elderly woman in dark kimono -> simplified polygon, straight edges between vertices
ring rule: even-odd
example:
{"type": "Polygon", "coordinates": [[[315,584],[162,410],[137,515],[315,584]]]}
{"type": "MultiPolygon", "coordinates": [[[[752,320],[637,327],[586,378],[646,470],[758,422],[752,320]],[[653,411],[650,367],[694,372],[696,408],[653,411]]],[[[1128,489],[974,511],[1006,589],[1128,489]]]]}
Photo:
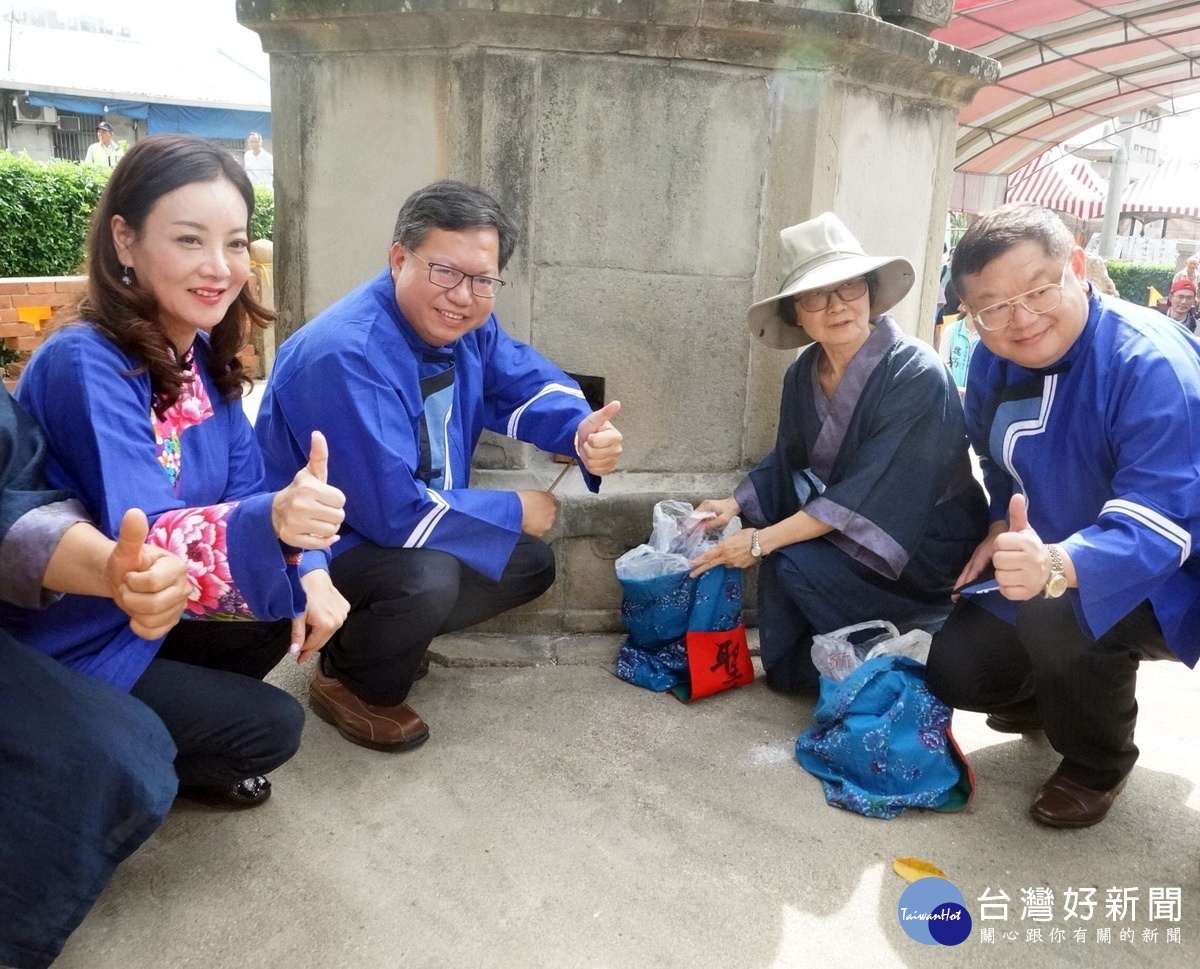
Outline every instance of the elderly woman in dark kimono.
{"type": "Polygon", "coordinates": [[[835,215],[827,214],[781,231],[783,285],[775,296],[751,306],[746,322],[753,335],[771,347],[788,350],[813,343],[786,371],[776,446],[726,499],[705,501],[699,508],[717,515],[707,525],[717,529],[739,513],[747,527],[693,562],[695,576],[718,563],[743,568],[759,563],[759,612],[761,654],[769,687],[789,694],[816,687],[818,676],[810,657],[811,636],[864,620],[887,619],[903,629],[937,630],[950,608],[951,584],[986,531],[986,504],[980,487],[972,475],[960,399],[947,369],[929,345],[903,334],[887,312],[913,285],[914,269],[905,258],[871,258],[835,215]]]}

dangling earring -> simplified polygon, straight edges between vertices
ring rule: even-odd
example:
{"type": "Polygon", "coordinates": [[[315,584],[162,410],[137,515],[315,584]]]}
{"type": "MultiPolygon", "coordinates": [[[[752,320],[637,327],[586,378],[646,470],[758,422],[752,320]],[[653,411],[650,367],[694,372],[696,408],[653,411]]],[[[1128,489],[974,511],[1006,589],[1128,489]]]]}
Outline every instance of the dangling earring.
{"type": "Polygon", "coordinates": [[[132,276],[132,267],[123,267],[123,274],[120,281],[126,286],[131,286],[133,281],[132,276]]]}

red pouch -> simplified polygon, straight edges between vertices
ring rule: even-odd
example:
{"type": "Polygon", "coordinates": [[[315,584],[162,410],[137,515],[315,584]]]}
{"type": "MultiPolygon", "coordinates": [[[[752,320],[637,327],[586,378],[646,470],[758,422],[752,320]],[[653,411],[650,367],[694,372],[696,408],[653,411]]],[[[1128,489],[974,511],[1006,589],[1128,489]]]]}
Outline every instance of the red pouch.
{"type": "Polygon", "coordinates": [[[686,635],[686,648],[689,668],[690,690],[684,683],[672,688],[672,692],[683,701],[695,700],[718,692],[747,684],[754,680],[754,670],[747,643],[744,624],[721,632],[688,631],[686,635]]]}

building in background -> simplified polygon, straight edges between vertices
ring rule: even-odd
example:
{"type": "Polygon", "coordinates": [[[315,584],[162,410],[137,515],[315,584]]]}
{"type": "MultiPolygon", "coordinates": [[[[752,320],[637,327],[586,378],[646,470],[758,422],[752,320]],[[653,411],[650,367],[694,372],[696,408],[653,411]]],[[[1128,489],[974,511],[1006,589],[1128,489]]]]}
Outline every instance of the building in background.
{"type": "Polygon", "coordinates": [[[180,36],[170,45],[139,40],[133,28],[86,16],[63,17],[52,7],[25,7],[0,13],[0,149],[29,153],[32,158],[81,160],[95,137],[96,125],[103,120],[113,125],[115,138],[131,145],[140,137],[159,132],[192,132],[228,148],[240,159],[247,131],[259,131],[268,149],[271,143],[270,92],[268,72],[199,37],[180,36]]]}

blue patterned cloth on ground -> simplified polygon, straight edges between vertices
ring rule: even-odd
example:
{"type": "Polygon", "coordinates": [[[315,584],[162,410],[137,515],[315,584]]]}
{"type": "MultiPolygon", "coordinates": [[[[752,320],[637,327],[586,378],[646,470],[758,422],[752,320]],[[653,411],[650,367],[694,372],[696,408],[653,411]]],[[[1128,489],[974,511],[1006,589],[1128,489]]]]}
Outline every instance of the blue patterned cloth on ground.
{"type": "Polygon", "coordinates": [[[734,629],[742,622],[742,570],[717,566],[693,580],[686,571],[645,578],[619,580],[622,588],[622,621],[629,634],[618,655],[616,675],[627,681],[654,691],[662,692],[689,682],[686,636],[688,630],[723,631],[734,629]]]}
{"type": "Polygon", "coordinates": [[[867,661],[841,683],[822,676],[819,701],[814,711],[815,726],[798,736],[795,756],[805,770],[822,780],[827,803],[871,817],[892,819],[910,807],[957,810],[965,806],[974,784],[970,769],[950,734],[951,711],[932,694],[925,682],[922,665],[906,656],[885,656],[867,661]]]}

